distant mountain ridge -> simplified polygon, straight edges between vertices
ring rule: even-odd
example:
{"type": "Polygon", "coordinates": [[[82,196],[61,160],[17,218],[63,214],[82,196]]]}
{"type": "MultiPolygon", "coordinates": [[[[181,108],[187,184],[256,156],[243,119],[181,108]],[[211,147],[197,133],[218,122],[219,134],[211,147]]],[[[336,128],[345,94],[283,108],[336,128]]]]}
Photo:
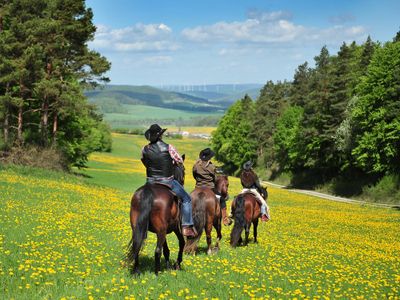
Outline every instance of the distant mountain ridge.
{"type": "Polygon", "coordinates": [[[123,105],[144,105],[189,111],[208,112],[223,111],[228,107],[223,103],[213,102],[207,99],[193,95],[177,92],[166,91],[149,86],[108,85],[96,89],[86,91],[85,94],[88,97],[89,101],[99,106],[103,112],[123,112],[123,105]]]}
{"type": "Polygon", "coordinates": [[[265,85],[254,83],[248,84],[223,84],[201,85],[171,85],[158,87],[167,91],[179,92],[198,97],[204,98],[209,100],[209,101],[222,103],[226,105],[226,103],[232,103],[242,98],[246,94],[250,96],[254,101],[258,98],[261,88],[265,85]]]}

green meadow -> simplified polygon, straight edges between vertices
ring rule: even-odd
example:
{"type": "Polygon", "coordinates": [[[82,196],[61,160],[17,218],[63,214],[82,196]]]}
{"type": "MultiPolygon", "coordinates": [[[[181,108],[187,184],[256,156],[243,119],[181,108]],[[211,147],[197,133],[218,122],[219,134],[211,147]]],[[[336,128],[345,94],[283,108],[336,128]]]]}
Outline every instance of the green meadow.
{"type": "MultiPolygon", "coordinates": [[[[201,239],[200,250],[197,256],[184,256],[182,271],[163,269],[159,277],[153,274],[155,237],[151,232],[140,255],[142,276],[132,277],[122,260],[130,238],[129,209],[132,192],[145,182],[145,171],[140,161],[141,148],[147,143],[143,136],[115,135],[112,153],[95,153],[91,155],[87,170],[75,170],[75,175],[18,167],[1,167],[0,172],[0,289],[2,299],[378,299],[398,299],[400,294],[400,240],[399,235],[400,211],[335,202],[269,187],[272,221],[259,225],[259,243],[233,249],[229,245],[230,227],[224,227],[221,249],[216,255],[207,256],[205,237],[201,239]]],[[[186,189],[190,192],[194,185],[191,168],[200,150],[207,146],[207,141],[191,139],[173,140],[165,140],[171,143],[182,153],[186,153],[186,189]]],[[[167,239],[171,249],[171,258],[175,260],[177,253],[177,238],[170,234],[167,239]]],[[[229,177],[231,198],[240,191],[240,184],[237,178],[229,177]]]]}
{"type": "Polygon", "coordinates": [[[134,126],[138,127],[138,126],[154,122],[158,119],[161,123],[165,123],[167,124],[175,122],[177,120],[189,120],[195,118],[212,116],[217,117],[222,117],[223,112],[195,112],[159,107],[143,105],[122,105],[125,113],[105,113],[104,118],[111,126],[113,128],[128,128],[134,126]]]}

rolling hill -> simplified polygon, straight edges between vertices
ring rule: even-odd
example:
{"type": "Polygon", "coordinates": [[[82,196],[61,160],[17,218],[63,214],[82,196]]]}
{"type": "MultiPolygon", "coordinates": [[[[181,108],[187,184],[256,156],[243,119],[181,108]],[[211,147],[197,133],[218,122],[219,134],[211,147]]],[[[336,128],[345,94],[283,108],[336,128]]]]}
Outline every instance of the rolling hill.
{"type": "Polygon", "coordinates": [[[213,112],[218,111],[223,112],[226,108],[226,106],[215,102],[212,102],[207,99],[178,92],[172,92],[163,90],[148,86],[140,86],[108,85],[97,89],[86,91],[85,94],[88,97],[89,101],[99,106],[99,107],[103,113],[123,113],[125,110],[122,105],[145,105],[155,107],[159,107],[178,110],[194,112],[213,112]]]}
{"type": "Polygon", "coordinates": [[[87,90],[85,93],[91,103],[95,104],[103,115],[105,120],[110,124],[112,128],[129,128],[146,127],[155,122],[166,125],[181,126],[215,126],[226,109],[234,102],[247,94],[255,100],[258,96],[261,85],[254,84],[232,85],[223,85],[189,86],[171,86],[159,88],[148,86],[108,85],[92,90],[87,90]]]}

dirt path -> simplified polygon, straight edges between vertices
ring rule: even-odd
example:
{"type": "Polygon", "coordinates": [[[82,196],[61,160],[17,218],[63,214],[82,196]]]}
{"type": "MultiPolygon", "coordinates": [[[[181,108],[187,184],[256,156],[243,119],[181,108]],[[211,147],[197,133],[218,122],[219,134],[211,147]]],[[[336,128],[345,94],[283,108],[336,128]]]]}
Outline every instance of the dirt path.
{"type": "Polygon", "coordinates": [[[333,201],[348,203],[361,205],[365,205],[384,208],[389,208],[400,209],[400,205],[390,204],[375,203],[357,200],[341,197],[331,195],[318,192],[309,190],[296,189],[288,188],[285,186],[273,183],[266,181],[262,181],[262,185],[263,184],[271,186],[278,188],[285,189],[292,192],[310,195],[322,198],[333,201]]]}

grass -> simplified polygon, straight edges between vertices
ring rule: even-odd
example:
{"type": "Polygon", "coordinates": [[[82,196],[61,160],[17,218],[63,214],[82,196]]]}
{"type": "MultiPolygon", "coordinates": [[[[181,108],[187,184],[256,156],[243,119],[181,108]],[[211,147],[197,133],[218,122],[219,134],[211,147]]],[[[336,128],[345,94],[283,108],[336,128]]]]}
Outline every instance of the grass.
{"type": "MultiPolygon", "coordinates": [[[[233,249],[229,247],[228,237],[231,228],[224,226],[221,252],[208,257],[203,249],[206,245],[204,236],[200,245],[202,250],[198,256],[184,256],[182,272],[164,270],[157,278],[152,272],[155,236],[151,233],[141,254],[143,275],[133,278],[120,261],[130,237],[129,208],[131,193],[145,181],[144,170],[139,160],[141,147],[146,143],[142,137],[114,135],[114,151],[110,153],[96,153],[91,156],[89,167],[81,177],[34,169],[18,168],[4,168],[0,170],[0,287],[2,298],[9,299],[146,299],[189,299],[314,298],[363,299],[398,298],[400,293],[400,241],[398,235],[400,216],[398,211],[332,202],[304,195],[294,194],[284,190],[269,188],[272,222],[259,225],[259,243],[233,249]]],[[[203,140],[171,140],[179,152],[187,155],[186,189],[190,191],[194,184],[191,174],[191,167],[200,150],[207,146],[203,140]]],[[[176,236],[168,235],[172,259],[178,254],[176,236]]],[[[240,191],[239,179],[230,177],[230,194],[234,195],[240,191]]]]}
{"type": "Polygon", "coordinates": [[[140,124],[146,124],[150,122],[155,122],[155,120],[161,120],[161,122],[172,122],[172,120],[187,120],[192,119],[197,117],[218,116],[222,116],[222,112],[217,112],[213,113],[207,112],[192,112],[173,109],[150,106],[142,105],[122,105],[126,113],[104,113],[104,119],[114,128],[132,126],[136,126],[140,124]]]}

